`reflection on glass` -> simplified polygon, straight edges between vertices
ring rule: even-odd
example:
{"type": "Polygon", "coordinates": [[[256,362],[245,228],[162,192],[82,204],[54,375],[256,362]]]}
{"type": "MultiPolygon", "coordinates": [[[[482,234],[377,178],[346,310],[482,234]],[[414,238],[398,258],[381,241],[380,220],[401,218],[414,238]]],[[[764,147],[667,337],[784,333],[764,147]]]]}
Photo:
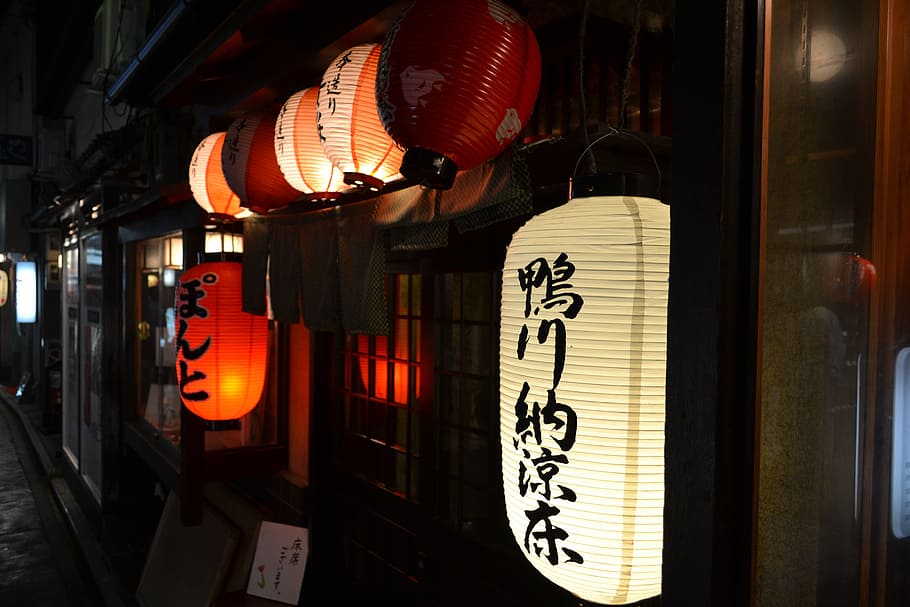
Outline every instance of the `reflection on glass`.
{"type": "MultiPolygon", "coordinates": [[[[141,276],[137,300],[139,308],[136,321],[139,355],[139,391],[138,414],[174,445],[180,444],[180,400],[175,369],[176,357],[176,345],[174,321],[175,287],[182,266],[174,267],[175,255],[174,241],[182,239],[178,232],[164,237],[151,239],[140,243],[137,276],[141,276]],[[173,280],[164,280],[164,272],[167,268],[173,273],[173,280]]],[[[182,265],[182,243],[179,259],[182,265]]]]}
{"type": "Polygon", "coordinates": [[[81,353],[83,410],[80,443],[82,476],[96,500],[101,501],[102,481],[102,412],[103,390],[102,345],[103,340],[102,255],[102,236],[95,233],[83,238],[83,296],[81,316],[82,320],[82,349],[81,353]]]}
{"type": "Polygon", "coordinates": [[[64,251],[64,263],[62,267],[64,287],[63,292],[64,321],[63,364],[64,365],[62,418],[63,434],[63,450],[74,467],[79,469],[79,427],[80,421],[79,362],[79,252],[78,245],[72,245],[64,251]]]}
{"type": "Polygon", "coordinates": [[[436,278],[435,321],[435,381],[436,391],[433,423],[442,439],[438,442],[436,491],[440,494],[440,510],[437,514],[449,522],[453,528],[466,535],[483,538],[494,525],[490,509],[494,485],[488,474],[494,445],[489,430],[494,427],[491,417],[496,409],[490,406],[492,390],[493,362],[491,354],[492,334],[492,276],[489,272],[442,274],[436,278]]]}
{"type": "Polygon", "coordinates": [[[876,272],[869,261],[871,212],[871,139],[864,134],[875,131],[874,114],[863,110],[872,106],[862,91],[875,91],[875,65],[872,53],[863,69],[844,69],[853,57],[847,49],[873,46],[875,40],[861,39],[875,29],[859,27],[869,21],[868,4],[855,0],[822,3],[790,0],[774,3],[771,21],[767,141],[766,219],[761,338],[758,497],[754,604],[758,606],[845,607],[859,604],[861,464],[869,313],[869,291],[876,272]],[[792,70],[793,48],[797,49],[798,70],[792,70]]]}
{"type": "Polygon", "coordinates": [[[847,61],[847,49],[842,39],[835,34],[824,30],[816,30],[812,35],[810,41],[809,78],[811,82],[819,83],[827,81],[836,76],[844,67],[847,61]]]}

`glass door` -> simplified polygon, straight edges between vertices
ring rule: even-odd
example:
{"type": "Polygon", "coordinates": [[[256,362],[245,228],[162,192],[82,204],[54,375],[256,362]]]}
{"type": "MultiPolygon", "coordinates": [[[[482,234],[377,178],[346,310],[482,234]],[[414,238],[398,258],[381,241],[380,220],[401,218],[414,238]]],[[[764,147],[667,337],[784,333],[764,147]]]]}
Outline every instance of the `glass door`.
{"type": "Polygon", "coordinates": [[[82,236],[71,236],[65,244],[63,255],[63,324],[64,332],[63,355],[63,451],[73,468],[78,471],[93,497],[100,503],[102,494],[102,382],[103,378],[102,359],[103,316],[102,301],[102,235],[96,231],[82,236]]]}
{"type": "Polygon", "coordinates": [[[100,233],[93,233],[82,238],[82,308],[80,318],[82,328],[81,337],[81,361],[82,411],[80,429],[81,472],[83,479],[97,501],[101,502],[102,482],[102,382],[103,378],[102,359],[103,314],[102,303],[102,237],[100,233]]]}
{"type": "Polygon", "coordinates": [[[877,56],[877,5],[859,0],[781,0],[766,5],[763,165],[763,242],[760,341],[760,407],[757,418],[757,514],[753,604],[764,607],[787,605],[838,607],[865,604],[869,516],[867,455],[874,447],[867,438],[875,404],[867,395],[875,367],[870,366],[870,336],[874,330],[871,300],[879,260],[873,250],[875,107],[877,56]]]}
{"type": "Polygon", "coordinates": [[[80,342],[79,333],[80,320],[79,309],[80,296],[79,281],[79,254],[78,241],[71,237],[64,246],[62,271],[63,287],[63,401],[62,421],[63,433],[62,441],[63,451],[74,468],[79,470],[79,432],[81,416],[80,409],[80,384],[79,361],[80,342]]]}

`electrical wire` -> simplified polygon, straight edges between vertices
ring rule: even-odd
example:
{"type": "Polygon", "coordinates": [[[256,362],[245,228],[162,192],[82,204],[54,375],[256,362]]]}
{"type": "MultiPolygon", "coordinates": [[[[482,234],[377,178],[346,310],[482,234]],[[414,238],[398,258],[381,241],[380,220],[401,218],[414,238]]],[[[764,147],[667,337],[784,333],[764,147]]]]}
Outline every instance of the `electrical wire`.
{"type": "MultiPolygon", "coordinates": [[[[585,86],[585,49],[586,29],[590,6],[590,0],[584,0],[582,10],[579,32],[579,44],[578,53],[579,55],[578,72],[580,112],[584,140],[587,145],[586,150],[590,151],[591,143],[587,125],[587,108],[585,86]]],[[[596,173],[596,160],[593,153],[588,153],[589,169],[592,173],[596,173]]]]}
{"type": "MultiPolygon", "coordinates": [[[[113,129],[112,125],[106,115],[106,92],[110,71],[122,49],[122,41],[121,37],[122,33],[123,16],[125,11],[126,0],[120,0],[118,7],[118,15],[116,31],[108,63],[104,68],[104,75],[102,84],[101,105],[101,114],[102,122],[101,131],[105,133],[105,127],[110,130],[113,129]]],[[[116,116],[122,118],[126,110],[118,111],[112,106],[112,110],[116,116]]]]}
{"type": "Polygon", "coordinates": [[[619,107],[618,130],[622,130],[624,126],[626,117],[626,108],[630,94],[633,65],[638,37],[640,30],[642,0],[637,0],[628,47],[619,107]]]}

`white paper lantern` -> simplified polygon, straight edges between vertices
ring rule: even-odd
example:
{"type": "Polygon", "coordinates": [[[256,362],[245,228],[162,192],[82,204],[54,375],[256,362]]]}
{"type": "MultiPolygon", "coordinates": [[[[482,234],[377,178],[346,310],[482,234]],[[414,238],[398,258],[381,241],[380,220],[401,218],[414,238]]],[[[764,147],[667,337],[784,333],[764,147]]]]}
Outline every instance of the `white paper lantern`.
{"type": "Polygon", "coordinates": [[[297,190],[306,194],[308,200],[316,201],[337,200],[342,192],[351,189],[343,183],[343,174],[325,155],[317,127],[316,117],[319,87],[309,87],[291,95],[281,108],[276,121],[274,137],[274,146],[279,166],[286,180],[297,190]]]}
{"type": "Polygon", "coordinates": [[[508,249],[503,272],[500,349],[500,425],[505,503],[510,527],[523,554],[545,577],[582,599],[604,604],[625,604],[660,594],[663,530],[666,337],[670,234],[669,207],[652,198],[615,197],[578,198],[533,218],[516,232],[508,249]]]}

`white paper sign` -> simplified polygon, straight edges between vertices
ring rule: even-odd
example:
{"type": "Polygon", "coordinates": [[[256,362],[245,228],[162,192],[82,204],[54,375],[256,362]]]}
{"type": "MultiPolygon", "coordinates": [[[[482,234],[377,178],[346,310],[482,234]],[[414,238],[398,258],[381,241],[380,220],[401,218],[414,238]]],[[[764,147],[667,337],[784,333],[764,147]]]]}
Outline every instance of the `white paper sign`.
{"type": "Polygon", "coordinates": [[[261,524],[257,546],[248,584],[247,593],[253,595],[297,606],[308,553],[308,530],[305,528],[264,521],[261,524]]]}

